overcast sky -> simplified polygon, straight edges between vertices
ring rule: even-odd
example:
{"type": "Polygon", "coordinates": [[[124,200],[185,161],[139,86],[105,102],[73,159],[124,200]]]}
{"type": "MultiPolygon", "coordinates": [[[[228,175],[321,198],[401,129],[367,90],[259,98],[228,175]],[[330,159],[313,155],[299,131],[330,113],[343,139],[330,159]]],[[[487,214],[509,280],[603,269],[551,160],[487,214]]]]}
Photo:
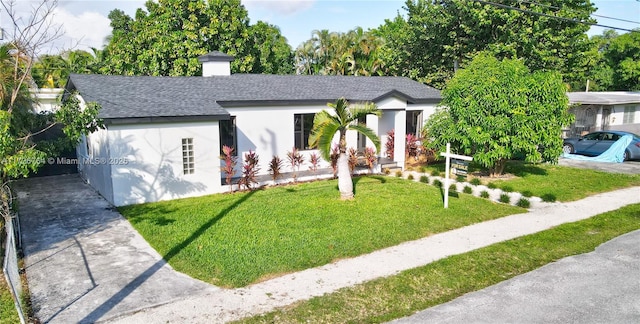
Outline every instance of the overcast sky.
{"type": "MultiPolygon", "coordinates": [[[[323,0],[242,0],[249,13],[249,17],[252,24],[259,20],[266,21],[279,27],[294,49],[301,43],[310,38],[313,30],[327,29],[331,31],[345,32],[359,25],[365,29],[378,27],[387,19],[395,17],[397,13],[404,14],[404,0],[349,0],[345,1],[323,0]]],[[[137,8],[144,8],[145,1],[135,0],[119,0],[115,1],[95,0],[60,0],[54,16],[55,23],[62,25],[65,31],[65,37],[45,51],[54,52],[72,47],[83,49],[94,47],[99,49],[103,47],[105,39],[111,32],[107,16],[111,10],[118,8],[133,17],[137,8]]],[[[600,24],[630,29],[640,28],[640,0],[593,0],[598,9],[595,14],[637,22],[633,23],[595,17],[600,24]]],[[[33,5],[42,2],[33,0],[17,0],[20,14],[27,15],[33,5]]],[[[0,18],[0,26],[6,30],[10,28],[6,14],[3,9],[0,18]]],[[[593,27],[589,34],[600,34],[603,28],[593,27]]]]}

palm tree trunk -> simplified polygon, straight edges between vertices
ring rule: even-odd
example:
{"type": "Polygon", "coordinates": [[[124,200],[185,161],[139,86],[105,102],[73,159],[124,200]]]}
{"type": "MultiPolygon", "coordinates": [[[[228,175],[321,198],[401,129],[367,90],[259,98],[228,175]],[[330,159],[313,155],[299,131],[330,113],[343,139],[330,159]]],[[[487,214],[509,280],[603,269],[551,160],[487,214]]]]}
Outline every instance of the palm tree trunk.
{"type": "Polygon", "coordinates": [[[349,170],[347,153],[341,152],[338,161],[338,186],[342,200],[350,200],[354,198],[353,189],[353,184],[350,171],[349,170]]]}

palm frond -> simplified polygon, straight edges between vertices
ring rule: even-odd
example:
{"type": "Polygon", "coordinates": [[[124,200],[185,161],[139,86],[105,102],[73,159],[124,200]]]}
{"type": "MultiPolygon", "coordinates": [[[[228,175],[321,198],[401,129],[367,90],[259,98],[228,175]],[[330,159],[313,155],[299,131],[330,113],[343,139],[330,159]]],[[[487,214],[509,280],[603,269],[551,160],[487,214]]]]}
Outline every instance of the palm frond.
{"type": "Polygon", "coordinates": [[[367,137],[367,138],[371,140],[375,147],[377,152],[381,152],[380,151],[381,142],[380,139],[373,130],[361,124],[351,124],[353,125],[349,125],[348,129],[353,130],[355,130],[360,133],[367,137]]]}

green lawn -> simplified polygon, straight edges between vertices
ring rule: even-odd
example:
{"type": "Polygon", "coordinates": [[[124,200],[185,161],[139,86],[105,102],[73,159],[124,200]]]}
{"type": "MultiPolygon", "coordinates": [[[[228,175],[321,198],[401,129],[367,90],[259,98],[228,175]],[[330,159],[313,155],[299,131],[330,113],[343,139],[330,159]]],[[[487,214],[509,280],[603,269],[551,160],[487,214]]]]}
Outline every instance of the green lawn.
{"type": "Polygon", "coordinates": [[[8,323],[19,323],[19,317],[17,312],[8,286],[5,280],[4,275],[0,274],[0,324],[8,323]]]}
{"type": "Polygon", "coordinates": [[[515,239],[437,261],[426,266],[405,271],[398,275],[342,289],[337,292],[294,304],[284,309],[240,321],[246,323],[378,323],[410,315],[417,311],[449,301],[464,294],[484,288],[499,282],[530,271],[567,256],[593,251],[599,245],[613,238],[640,228],[640,203],[582,221],[561,225],[549,230],[515,239]]]}
{"type": "Polygon", "coordinates": [[[338,259],[356,256],[418,238],[479,222],[526,211],[520,208],[499,204],[464,194],[450,200],[450,209],[443,209],[440,189],[421,183],[389,177],[372,176],[355,178],[355,201],[339,201],[336,180],[314,182],[266,189],[253,192],[225,194],[123,207],[118,209],[157,251],[177,270],[212,284],[228,287],[239,287],[275,276],[329,263],[338,259]]]}
{"type": "MultiPolygon", "coordinates": [[[[574,168],[547,164],[530,164],[517,161],[509,161],[504,172],[517,176],[507,180],[491,180],[483,179],[484,184],[491,182],[499,188],[508,188],[518,192],[529,191],[533,196],[551,198],[548,200],[569,201],[575,201],[597,193],[605,192],[628,187],[640,185],[640,175],[632,175],[609,173],[594,170],[574,168]]],[[[426,171],[430,174],[433,169],[443,173],[444,164],[437,164],[428,167],[426,171]]],[[[475,166],[473,169],[478,170],[475,166]]]]}

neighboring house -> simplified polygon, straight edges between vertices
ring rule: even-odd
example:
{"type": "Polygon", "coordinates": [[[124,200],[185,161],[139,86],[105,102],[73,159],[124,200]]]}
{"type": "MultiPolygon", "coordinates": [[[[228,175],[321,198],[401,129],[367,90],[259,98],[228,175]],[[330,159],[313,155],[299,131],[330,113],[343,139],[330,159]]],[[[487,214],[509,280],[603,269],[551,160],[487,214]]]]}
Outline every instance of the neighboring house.
{"type": "Polygon", "coordinates": [[[59,88],[35,88],[30,90],[31,94],[34,100],[33,106],[35,113],[54,112],[60,107],[60,98],[64,90],[65,89],[59,88]]]}
{"type": "MultiPolygon", "coordinates": [[[[245,152],[254,151],[260,156],[260,174],[268,174],[268,163],[275,154],[286,161],[286,153],[295,147],[301,150],[307,163],[300,170],[308,169],[309,154],[317,151],[309,149],[307,142],[315,113],[328,108],[327,104],[343,96],[352,103],[372,101],[383,111],[382,117],[368,116],[364,122],[382,138],[382,149],[387,139],[387,132],[394,129],[396,133],[418,132],[423,119],[433,113],[441,98],[438,90],[403,77],[373,77],[230,74],[231,56],[218,52],[213,52],[198,58],[203,64],[203,77],[161,77],[139,76],[71,75],[67,87],[68,92],[77,91],[82,102],[98,102],[102,108],[99,116],[104,120],[106,128],[86,136],[78,146],[79,170],[82,176],[108,200],[117,206],[218,193],[228,190],[221,182],[221,145],[235,146],[238,156],[238,171],[245,152]]],[[[395,160],[399,166],[404,166],[405,136],[395,136],[395,160]]],[[[350,132],[347,145],[361,150],[372,145],[367,139],[350,132]]],[[[321,166],[328,167],[325,160],[321,166]]],[[[286,165],[283,171],[290,171],[286,165]]]]}
{"type": "Polygon", "coordinates": [[[640,92],[623,92],[569,92],[568,94],[570,105],[577,105],[569,110],[576,116],[574,124],[570,127],[565,136],[570,137],[578,136],[590,132],[600,130],[618,130],[627,131],[640,134],[640,92]]]}

